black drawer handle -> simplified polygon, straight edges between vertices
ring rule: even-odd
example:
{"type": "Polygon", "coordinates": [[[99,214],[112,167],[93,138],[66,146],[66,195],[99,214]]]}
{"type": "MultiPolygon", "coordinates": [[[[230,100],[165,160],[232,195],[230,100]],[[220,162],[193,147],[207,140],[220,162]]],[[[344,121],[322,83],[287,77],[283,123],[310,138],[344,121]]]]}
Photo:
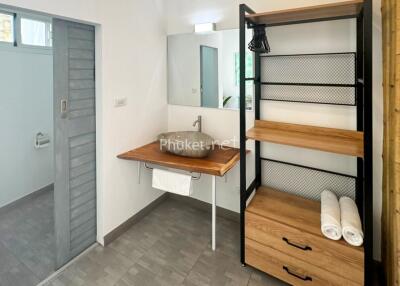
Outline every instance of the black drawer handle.
{"type": "Polygon", "coordinates": [[[304,276],[296,273],[290,270],[288,267],[284,266],[283,265],[283,269],[289,274],[295,277],[304,281],[312,281],[312,278],[308,276],[304,276]]]}
{"type": "Polygon", "coordinates": [[[289,245],[300,249],[304,251],[312,251],[312,248],[310,246],[304,245],[306,246],[296,244],[291,242],[285,237],[283,237],[282,240],[286,242],[289,245]]]}

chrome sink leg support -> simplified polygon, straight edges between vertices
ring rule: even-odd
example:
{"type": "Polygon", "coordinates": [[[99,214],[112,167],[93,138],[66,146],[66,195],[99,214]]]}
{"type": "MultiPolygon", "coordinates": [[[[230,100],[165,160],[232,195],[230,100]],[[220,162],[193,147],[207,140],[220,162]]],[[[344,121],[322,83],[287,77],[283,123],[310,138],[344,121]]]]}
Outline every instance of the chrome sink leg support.
{"type": "Polygon", "coordinates": [[[216,249],[216,176],[212,176],[212,250],[215,251],[216,249]]]}

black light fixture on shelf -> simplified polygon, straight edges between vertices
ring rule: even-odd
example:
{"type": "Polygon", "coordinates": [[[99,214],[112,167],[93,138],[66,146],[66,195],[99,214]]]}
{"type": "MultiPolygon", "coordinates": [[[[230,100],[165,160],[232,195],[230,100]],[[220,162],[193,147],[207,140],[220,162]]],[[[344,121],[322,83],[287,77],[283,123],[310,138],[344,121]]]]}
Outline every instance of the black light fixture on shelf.
{"type": "Polygon", "coordinates": [[[268,42],[267,36],[266,34],[265,25],[256,25],[258,26],[254,26],[253,31],[254,29],[253,38],[249,44],[248,47],[251,51],[255,52],[264,53],[270,53],[270,46],[268,42]]]}

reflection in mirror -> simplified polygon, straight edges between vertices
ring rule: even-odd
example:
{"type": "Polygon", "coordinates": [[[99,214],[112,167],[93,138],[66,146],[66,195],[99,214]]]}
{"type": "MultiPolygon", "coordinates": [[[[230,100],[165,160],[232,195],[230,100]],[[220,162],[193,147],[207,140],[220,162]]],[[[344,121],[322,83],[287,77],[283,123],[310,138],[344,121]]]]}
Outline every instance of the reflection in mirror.
{"type": "MultiPolygon", "coordinates": [[[[204,34],[184,34],[172,35],[168,37],[168,104],[191,106],[216,108],[239,109],[239,86],[240,80],[239,57],[239,30],[227,30],[204,34]]],[[[247,109],[252,109],[252,102],[254,86],[253,81],[248,81],[246,85],[246,105],[247,109]]],[[[253,55],[250,51],[246,56],[246,78],[253,78],[253,55]]]]}

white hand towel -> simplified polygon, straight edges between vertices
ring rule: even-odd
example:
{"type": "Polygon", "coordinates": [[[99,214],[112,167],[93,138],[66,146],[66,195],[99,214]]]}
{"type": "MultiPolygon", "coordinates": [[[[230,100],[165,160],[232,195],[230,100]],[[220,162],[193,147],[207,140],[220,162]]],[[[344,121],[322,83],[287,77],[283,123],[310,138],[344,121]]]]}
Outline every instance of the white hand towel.
{"type": "Polygon", "coordinates": [[[363,234],[360,216],[356,205],[354,201],[347,197],[343,197],[339,200],[341,211],[341,215],[342,233],[345,240],[350,244],[354,246],[361,246],[363,243],[363,234]]]}
{"type": "Polygon", "coordinates": [[[184,196],[190,196],[192,193],[192,177],[189,175],[181,174],[168,171],[167,170],[153,169],[152,186],[154,188],[184,196]]]}
{"type": "Polygon", "coordinates": [[[334,240],[338,240],[341,238],[342,234],[340,219],[341,214],[338,200],[335,194],[328,190],[324,190],[321,194],[321,230],[324,236],[330,239],[334,240]]]}

